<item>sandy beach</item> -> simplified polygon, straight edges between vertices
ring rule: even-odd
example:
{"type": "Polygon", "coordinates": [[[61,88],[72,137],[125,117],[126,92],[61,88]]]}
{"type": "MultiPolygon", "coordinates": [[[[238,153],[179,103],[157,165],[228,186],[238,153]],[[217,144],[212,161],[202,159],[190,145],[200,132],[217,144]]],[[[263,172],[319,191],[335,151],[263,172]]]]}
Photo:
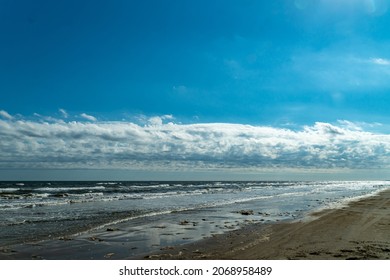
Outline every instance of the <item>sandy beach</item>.
{"type": "Polygon", "coordinates": [[[146,257],[154,259],[273,259],[301,259],[310,260],[319,259],[323,260],[340,259],[390,259],[390,189],[378,195],[353,202],[340,209],[325,210],[320,212],[314,213],[304,221],[298,221],[290,223],[281,223],[265,226],[254,225],[247,228],[211,238],[207,240],[167,251],[162,254],[151,255],[146,257]]]}
{"type": "Polygon", "coordinates": [[[126,243],[126,234],[113,228],[101,230],[100,235],[92,234],[86,234],[76,238],[63,238],[4,247],[0,249],[0,259],[310,259],[390,259],[390,190],[386,190],[377,195],[352,202],[339,209],[329,209],[313,213],[304,219],[270,224],[256,224],[248,225],[241,229],[228,232],[224,234],[217,234],[212,237],[199,241],[178,246],[156,247],[155,253],[134,255],[129,253],[136,248],[126,243]]]}

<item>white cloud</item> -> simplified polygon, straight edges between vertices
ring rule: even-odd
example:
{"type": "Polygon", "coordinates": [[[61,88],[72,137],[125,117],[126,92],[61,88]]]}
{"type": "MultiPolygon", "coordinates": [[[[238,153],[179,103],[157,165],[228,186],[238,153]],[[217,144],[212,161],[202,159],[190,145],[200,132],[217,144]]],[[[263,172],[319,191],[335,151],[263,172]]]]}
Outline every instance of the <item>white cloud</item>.
{"type": "Polygon", "coordinates": [[[374,58],[370,60],[372,63],[380,65],[390,65],[390,60],[385,59],[381,58],[374,58]]]}
{"type": "Polygon", "coordinates": [[[148,119],[148,123],[153,126],[160,126],[162,125],[164,120],[172,120],[175,118],[171,115],[165,115],[161,116],[158,116],[152,117],[148,119]]]}
{"type": "Polygon", "coordinates": [[[348,121],[344,121],[339,125],[318,122],[311,126],[306,126],[299,131],[270,127],[223,123],[187,124],[162,123],[162,119],[158,116],[158,125],[148,125],[142,126],[129,122],[47,122],[23,120],[0,120],[0,168],[112,168],[175,169],[230,168],[298,168],[313,169],[356,168],[384,168],[390,166],[390,135],[367,132],[348,121]]]}
{"type": "Polygon", "coordinates": [[[68,118],[69,116],[67,112],[66,111],[66,110],[60,108],[59,111],[62,115],[64,118],[68,118]]]}
{"type": "Polygon", "coordinates": [[[85,119],[91,121],[96,122],[94,121],[98,121],[97,120],[94,116],[83,113],[80,115],[80,116],[85,119]]]}
{"type": "Polygon", "coordinates": [[[148,120],[151,125],[156,126],[161,126],[163,122],[163,119],[160,117],[157,116],[155,117],[148,118],[150,119],[148,120]]]}
{"type": "Polygon", "coordinates": [[[13,117],[7,112],[3,110],[0,110],[0,117],[2,117],[6,119],[13,119],[13,117]]]}

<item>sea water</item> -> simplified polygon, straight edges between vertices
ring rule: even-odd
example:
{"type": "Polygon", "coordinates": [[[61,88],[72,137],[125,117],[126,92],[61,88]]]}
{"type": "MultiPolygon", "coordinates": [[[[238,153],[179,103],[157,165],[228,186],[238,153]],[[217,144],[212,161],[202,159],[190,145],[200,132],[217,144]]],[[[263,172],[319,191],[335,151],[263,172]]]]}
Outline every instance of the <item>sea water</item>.
{"type": "Polygon", "coordinates": [[[174,227],[166,228],[170,224],[177,227],[193,225],[191,238],[176,237],[172,232],[166,241],[160,240],[161,245],[179,244],[191,241],[244,226],[248,223],[271,223],[277,221],[301,218],[308,212],[327,207],[334,207],[350,200],[371,195],[390,187],[390,181],[364,181],[338,182],[334,181],[312,182],[181,182],[84,182],[0,182],[0,247],[27,242],[61,238],[74,236],[100,228],[117,226],[125,223],[135,229],[127,233],[127,240],[139,240],[151,244],[155,234],[151,231],[175,231],[174,227]]]}

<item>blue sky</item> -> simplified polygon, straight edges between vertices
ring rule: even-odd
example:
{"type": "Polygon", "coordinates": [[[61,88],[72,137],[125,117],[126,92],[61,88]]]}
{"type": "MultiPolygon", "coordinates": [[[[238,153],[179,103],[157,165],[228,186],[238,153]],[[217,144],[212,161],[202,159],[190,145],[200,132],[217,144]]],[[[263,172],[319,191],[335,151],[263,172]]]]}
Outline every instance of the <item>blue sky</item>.
{"type": "Polygon", "coordinates": [[[0,138],[0,179],[159,179],[249,179],[386,178],[389,165],[390,146],[388,105],[390,101],[390,0],[376,0],[194,1],[71,1],[20,1],[2,0],[0,4],[0,138]]]}

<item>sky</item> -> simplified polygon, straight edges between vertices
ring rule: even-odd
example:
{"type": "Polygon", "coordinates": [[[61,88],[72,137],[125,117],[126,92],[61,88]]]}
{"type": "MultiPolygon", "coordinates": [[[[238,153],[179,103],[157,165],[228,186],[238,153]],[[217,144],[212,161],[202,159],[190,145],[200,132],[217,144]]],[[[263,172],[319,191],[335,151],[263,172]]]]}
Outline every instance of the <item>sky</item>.
{"type": "Polygon", "coordinates": [[[0,0],[0,180],[354,180],[389,179],[390,163],[390,28],[390,0],[276,0],[272,1],[190,0],[96,1],[0,0]]]}

